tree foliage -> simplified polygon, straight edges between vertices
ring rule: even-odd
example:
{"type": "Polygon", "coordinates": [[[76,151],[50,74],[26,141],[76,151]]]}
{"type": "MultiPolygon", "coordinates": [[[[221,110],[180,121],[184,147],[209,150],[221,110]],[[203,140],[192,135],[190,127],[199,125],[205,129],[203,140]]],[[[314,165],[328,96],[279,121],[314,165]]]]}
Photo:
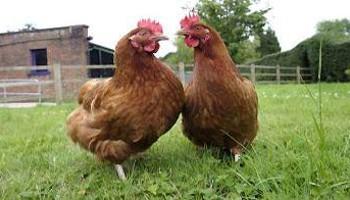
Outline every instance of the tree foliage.
{"type": "Polygon", "coordinates": [[[323,63],[321,76],[321,80],[326,81],[350,81],[350,21],[346,18],[341,20],[337,20],[331,21],[329,20],[321,22],[317,25],[317,33],[312,37],[303,41],[291,50],[271,55],[268,55],[254,62],[255,64],[266,65],[281,65],[293,67],[297,66],[313,68],[313,78],[316,80],[319,61],[319,51],[320,41],[323,41],[322,62],[323,63]]]}
{"type": "Polygon", "coordinates": [[[246,40],[240,43],[240,48],[236,55],[235,56],[244,62],[249,62],[261,58],[261,55],[258,49],[260,46],[260,39],[257,35],[253,40],[246,40]]]}
{"type": "Polygon", "coordinates": [[[174,53],[170,53],[163,57],[162,60],[168,63],[175,64],[180,63],[178,62],[191,63],[193,62],[193,49],[186,46],[183,40],[183,38],[178,36],[175,41],[174,44],[177,48],[177,51],[174,53]]]}
{"type": "MultiPolygon", "coordinates": [[[[246,49],[248,43],[251,42],[254,37],[262,32],[267,20],[265,16],[269,9],[253,11],[251,10],[251,6],[259,0],[200,0],[196,7],[200,16],[204,22],[216,29],[221,35],[225,43],[229,50],[230,54],[236,62],[241,63],[247,59],[249,54],[255,54],[255,52],[251,52],[246,49]]],[[[251,49],[254,44],[249,45],[250,49],[254,51],[257,49],[251,49]]]]}
{"type": "Polygon", "coordinates": [[[344,19],[338,20],[339,19],[335,20],[328,20],[318,23],[317,28],[317,34],[321,35],[327,40],[330,42],[335,43],[339,43],[343,42],[348,41],[350,40],[350,22],[348,19],[344,19]]]}
{"type": "Polygon", "coordinates": [[[334,82],[335,81],[350,81],[350,76],[347,76],[346,71],[348,69],[350,69],[350,41],[342,43],[331,43],[325,40],[321,35],[318,34],[300,43],[296,47],[289,51],[284,52],[270,55],[266,56],[261,59],[254,62],[255,64],[260,65],[279,65],[291,67],[301,66],[302,67],[311,68],[313,72],[313,80],[316,80],[318,70],[319,58],[319,52],[320,40],[324,41],[322,51],[322,67],[321,80],[324,81],[334,82]]]}
{"type": "MultiPolygon", "coordinates": [[[[259,37],[263,32],[264,27],[266,23],[266,19],[264,15],[268,12],[269,9],[253,11],[251,9],[252,6],[260,0],[199,0],[199,1],[195,8],[203,21],[217,30],[221,35],[229,51],[231,56],[237,63],[241,63],[260,58],[261,54],[258,49],[260,46],[260,39],[259,37]]],[[[173,53],[170,53],[163,58],[164,61],[174,64],[180,62],[193,62],[193,50],[185,46],[182,38],[177,38],[174,44],[177,46],[177,52],[173,53]]]]}
{"type": "Polygon", "coordinates": [[[260,44],[258,48],[257,49],[259,53],[263,56],[271,54],[280,52],[281,50],[281,48],[278,40],[275,34],[275,30],[274,32],[270,27],[268,29],[260,34],[259,35],[260,44]]]}
{"type": "Polygon", "coordinates": [[[24,27],[20,28],[17,30],[7,30],[7,33],[20,32],[25,32],[37,30],[37,29],[34,25],[30,23],[26,23],[25,25],[24,23],[24,27]]]}
{"type": "Polygon", "coordinates": [[[28,23],[23,26],[25,27],[18,30],[20,31],[31,31],[36,30],[35,26],[33,24],[29,23],[28,23]]]}

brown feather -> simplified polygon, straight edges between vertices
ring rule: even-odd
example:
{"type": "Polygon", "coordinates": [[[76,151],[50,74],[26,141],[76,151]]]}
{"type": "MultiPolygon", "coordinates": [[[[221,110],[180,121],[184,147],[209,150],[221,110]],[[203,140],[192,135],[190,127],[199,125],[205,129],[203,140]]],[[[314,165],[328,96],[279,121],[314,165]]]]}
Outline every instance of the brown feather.
{"type": "Polygon", "coordinates": [[[160,136],[168,131],[176,121],[181,111],[184,101],[184,91],[181,83],[170,69],[159,61],[153,54],[142,52],[137,52],[130,44],[128,38],[140,29],[139,28],[132,31],[121,39],[116,46],[115,57],[117,67],[114,76],[110,79],[94,83],[93,87],[88,86],[84,86],[80,94],[81,104],[68,118],[67,124],[68,128],[68,133],[74,142],[78,143],[83,147],[91,151],[101,158],[117,163],[121,163],[131,155],[145,150],[151,146],[160,136]]]}
{"type": "Polygon", "coordinates": [[[257,117],[258,111],[258,98],[253,84],[248,80],[242,77],[230,56],[219,34],[209,26],[203,25],[210,30],[211,36],[210,40],[196,48],[194,52],[195,61],[195,65],[192,79],[185,90],[185,94],[186,98],[183,113],[183,125],[184,133],[194,144],[202,146],[206,145],[211,146],[215,146],[226,149],[233,149],[237,148],[241,149],[250,144],[257,134],[258,126],[258,121],[257,117]]]}

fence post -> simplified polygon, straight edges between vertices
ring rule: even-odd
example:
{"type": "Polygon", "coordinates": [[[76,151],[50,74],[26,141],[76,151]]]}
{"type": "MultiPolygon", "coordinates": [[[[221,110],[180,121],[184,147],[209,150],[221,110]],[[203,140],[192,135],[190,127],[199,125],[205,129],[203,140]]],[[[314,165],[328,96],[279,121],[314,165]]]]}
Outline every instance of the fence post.
{"type": "Polygon", "coordinates": [[[281,81],[280,77],[281,79],[280,69],[280,65],[277,65],[276,68],[276,78],[277,84],[280,84],[280,79],[281,81]]]}
{"type": "Polygon", "coordinates": [[[252,83],[255,84],[256,80],[255,65],[253,64],[251,66],[250,64],[250,69],[251,75],[250,73],[252,83]]]}
{"type": "Polygon", "coordinates": [[[297,83],[300,84],[301,80],[300,66],[297,66],[296,69],[296,73],[297,83]]]}
{"type": "Polygon", "coordinates": [[[4,91],[3,95],[4,93],[4,98],[7,98],[7,93],[6,86],[3,87],[3,93],[4,91]]]}
{"type": "Polygon", "coordinates": [[[186,83],[185,78],[185,66],[183,62],[180,62],[178,65],[178,71],[180,79],[183,85],[187,84],[186,83]]]}
{"type": "Polygon", "coordinates": [[[39,81],[38,84],[39,100],[40,105],[42,102],[42,88],[41,81],[39,81]]]}
{"type": "Polygon", "coordinates": [[[61,68],[61,67],[60,63],[56,63],[53,65],[54,77],[55,93],[55,99],[57,104],[61,103],[63,99],[62,86],[61,68]]]}

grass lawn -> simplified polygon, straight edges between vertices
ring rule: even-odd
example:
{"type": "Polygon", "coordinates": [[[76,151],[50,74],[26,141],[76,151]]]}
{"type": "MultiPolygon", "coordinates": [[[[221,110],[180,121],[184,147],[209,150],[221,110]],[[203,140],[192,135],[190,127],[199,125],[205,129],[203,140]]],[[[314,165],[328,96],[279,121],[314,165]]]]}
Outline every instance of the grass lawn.
{"type": "MultiPolygon", "coordinates": [[[[318,120],[317,106],[303,85],[262,85],[257,87],[260,104],[260,130],[252,148],[236,163],[229,157],[218,158],[219,154],[209,150],[198,150],[182,135],[180,123],[164,136],[140,159],[126,161],[128,181],[124,182],[119,181],[112,166],[107,163],[95,160],[91,154],[80,149],[69,141],[65,133],[65,118],[74,108],[75,104],[64,104],[60,106],[14,109],[0,109],[0,199],[169,199],[350,199],[350,84],[322,84],[324,139],[318,131],[312,117],[313,112],[318,120]]],[[[313,94],[317,95],[317,85],[308,85],[313,94]]]]}

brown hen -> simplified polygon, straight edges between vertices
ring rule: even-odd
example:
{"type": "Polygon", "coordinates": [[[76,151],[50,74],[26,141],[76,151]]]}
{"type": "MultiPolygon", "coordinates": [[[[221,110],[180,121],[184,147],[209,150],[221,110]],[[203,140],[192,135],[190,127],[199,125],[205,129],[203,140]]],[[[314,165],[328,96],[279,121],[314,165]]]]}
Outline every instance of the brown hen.
{"type": "Polygon", "coordinates": [[[144,151],[152,145],[160,136],[168,131],[175,123],[181,111],[184,101],[184,91],[181,83],[171,70],[163,64],[153,55],[159,48],[158,41],[165,39],[160,24],[149,20],[141,20],[138,24],[138,28],[134,29],[122,38],[118,43],[115,50],[116,70],[113,77],[104,81],[91,81],[86,83],[81,89],[78,100],[82,104],[68,116],[67,125],[69,135],[74,142],[78,143],[84,148],[94,153],[99,159],[108,160],[116,164],[120,164],[132,155],[144,151]]]}
{"type": "Polygon", "coordinates": [[[235,160],[238,160],[242,150],[253,141],[257,133],[258,127],[258,98],[253,84],[248,80],[242,77],[231,58],[225,45],[219,34],[212,28],[200,22],[198,15],[191,15],[184,18],[181,22],[182,30],[178,33],[185,36],[185,42],[187,46],[194,48],[194,56],[195,64],[192,79],[185,90],[185,104],[183,112],[183,126],[184,134],[195,144],[201,146],[214,146],[228,150],[235,156],[235,160]]]}

